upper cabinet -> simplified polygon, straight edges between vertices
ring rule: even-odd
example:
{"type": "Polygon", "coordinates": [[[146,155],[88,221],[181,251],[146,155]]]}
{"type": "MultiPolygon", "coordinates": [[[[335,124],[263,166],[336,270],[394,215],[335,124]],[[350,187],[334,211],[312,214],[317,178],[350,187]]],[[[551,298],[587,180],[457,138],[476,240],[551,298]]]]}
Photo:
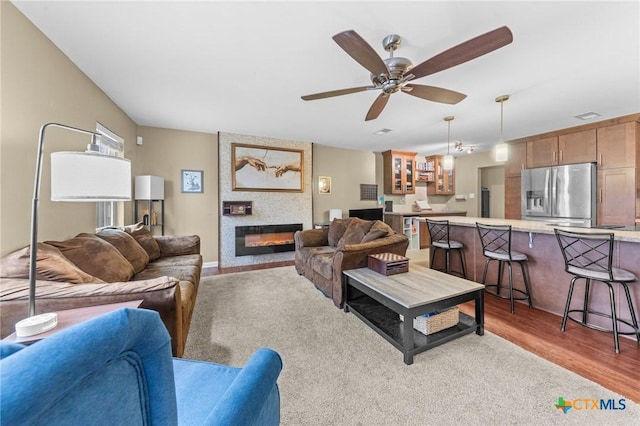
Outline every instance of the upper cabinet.
{"type": "Polygon", "coordinates": [[[384,193],[394,195],[411,194],[415,194],[415,158],[418,153],[410,152],[389,150],[382,153],[383,159],[384,193]]]}
{"type": "Polygon", "coordinates": [[[596,135],[596,129],[587,130],[558,136],[558,164],[562,165],[569,164],[597,162],[596,135]]]}
{"type": "Polygon", "coordinates": [[[637,122],[629,122],[610,126],[597,128],[597,159],[599,169],[627,167],[636,167],[636,146],[638,142],[636,131],[637,127],[637,122]]]}
{"type": "Polygon", "coordinates": [[[526,151],[526,168],[533,168],[557,165],[558,163],[558,137],[556,136],[539,139],[526,141],[527,146],[526,151]]]}
{"type": "Polygon", "coordinates": [[[521,172],[526,166],[526,162],[527,146],[526,142],[520,142],[518,143],[513,143],[508,145],[508,159],[505,165],[505,177],[517,177],[521,176],[521,172]]]}
{"type": "Polygon", "coordinates": [[[442,156],[436,155],[438,156],[429,156],[425,157],[427,165],[433,165],[434,175],[434,179],[433,183],[429,183],[427,187],[427,195],[451,195],[455,194],[455,174],[454,170],[444,170],[443,165],[444,160],[442,156]]]}
{"type": "Polygon", "coordinates": [[[527,168],[532,168],[559,165],[595,162],[597,161],[596,132],[595,128],[582,131],[537,139],[527,140],[526,161],[527,168]]]}

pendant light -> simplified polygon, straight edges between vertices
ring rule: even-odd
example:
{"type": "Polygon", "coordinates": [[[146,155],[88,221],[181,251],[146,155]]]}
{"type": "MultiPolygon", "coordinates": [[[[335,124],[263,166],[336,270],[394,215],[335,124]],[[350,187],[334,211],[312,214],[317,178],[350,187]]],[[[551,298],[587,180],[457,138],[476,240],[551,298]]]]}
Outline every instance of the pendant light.
{"type": "Polygon", "coordinates": [[[495,149],[495,162],[506,162],[508,159],[508,144],[504,143],[503,134],[503,107],[505,101],[509,100],[509,95],[504,95],[496,98],[495,101],[501,103],[501,109],[500,132],[500,139],[495,149]]]}
{"type": "Polygon", "coordinates": [[[451,122],[456,117],[452,116],[448,116],[443,119],[448,123],[447,151],[446,155],[443,158],[443,169],[448,171],[453,169],[453,164],[454,160],[452,155],[451,155],[449,150],[450,142],[450,128],[451,122]]]}

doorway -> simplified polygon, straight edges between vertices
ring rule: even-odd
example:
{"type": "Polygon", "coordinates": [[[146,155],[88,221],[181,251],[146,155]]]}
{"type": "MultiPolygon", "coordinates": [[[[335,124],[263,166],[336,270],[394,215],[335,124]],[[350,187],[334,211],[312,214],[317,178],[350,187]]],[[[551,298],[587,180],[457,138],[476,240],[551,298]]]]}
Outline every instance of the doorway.
{"type": "Polygon", "coordinates": [[[480,208],[479,212],[482,217],[497,218],[504,219],[505,215],[505,178],[504,165],[485,167],[480,169],[480,180],[479,185],[480,201],[480,208]]]}

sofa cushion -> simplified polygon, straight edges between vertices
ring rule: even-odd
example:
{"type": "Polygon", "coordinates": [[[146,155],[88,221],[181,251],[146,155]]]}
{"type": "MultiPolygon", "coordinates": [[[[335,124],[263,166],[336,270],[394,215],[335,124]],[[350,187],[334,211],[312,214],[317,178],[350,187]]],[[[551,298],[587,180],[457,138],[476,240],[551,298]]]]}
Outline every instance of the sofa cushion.
{"type": "Polygon", "coordinates": [[[65,257],[66,257],[78,267],[87,273],[97,277],[106,282],[120,282],[129,281],[134,274],[134,268],[124,256],[111,244],[93,234],[82,233],[71,239],[63,241],[44,241],[49,244],[59,249],[65,257]]]}
{"type": "Polygon", "coordinates": [[[332,280],[333,276],[333,263],[334,253],[321,253],[323,254],[318,254],[312,257],[311,262],[311,266],[313,271],[319,274],[328,280],[332,280]]]}
{"type": "Polygon", "coordinates": [[[152,261],[159,258],[161,253],[159,245],[153,236],[143,223],[140,222],[133,225],[124,226],[121,229],[131,235],[144,249],[147,253],[150,261],[152,261]]]}
{"type": "Polygon", "coordinates": [[[337,247],[339,250],[343,250],[346,245],[351,244],[357,244],[361,242],[372,226],[374,222],[357,218],[353,218],[349,223],[343,235],[338,242],[337,247]]]}
{"type": "Polygon", "coordinates": [[[162,276],[167,276],[176,278],[181,281],[186,281],[194,283],[197,287],[200,279],[202,261],[200,255],[184,255],[182,256],[174,256],[160,259],[149,263],[145,269],[134,276],[133,280],[142,280],[151,279],[162,276]]]}
{"type": "Polygon", "coordinates": [[[107,228],[98,232],[96,235],[108,242],[116,248],[129,262],[133,267],[136,274],[141,271],[146,267],[149,262],[149,256],[145,249],[129,234],[122,230],[115,228],[107,228]]]}
{"type": "MultiPolygon", "coordinates": [[[[72,283],[74,284],[89,283],[105,283],[102,280],[87,273],[76,266],[68,259],[55,247],[51,245],[43,243],[38,243],[36,257],[36,279],[41,280],[47,280],[72,283]]],[[[0,265],[2,277],[11,278],[21,278],[25,279],[29,278],[30,247],[28,246],[15,251],[3,257],[0,262],[0,265]]]]}
{"type": "Polygon", "coordinates": [[[361,241],[361,243],[365,243],[380,238],[385,237],[394,233],[393,229],[388,225],[382,221],[376,220],[368,232],[361,241]]]}

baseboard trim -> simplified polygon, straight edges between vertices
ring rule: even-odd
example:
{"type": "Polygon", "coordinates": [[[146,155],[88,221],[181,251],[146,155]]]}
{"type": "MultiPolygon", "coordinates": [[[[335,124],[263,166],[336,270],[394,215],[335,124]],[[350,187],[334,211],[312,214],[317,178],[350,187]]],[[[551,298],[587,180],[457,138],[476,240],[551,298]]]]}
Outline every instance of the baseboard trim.
{"type": "Polygon", "coordinates": [[[234,267],[229,267],[219,268],[219,273],[224,274],[228,273],[249,271],[265,269],[288,266],[296,265],[294,260],[289,261],[285,261],[275,262],[260,264],[247,265],[234,267]]]}
{"type": "Polygon", "coordinates": [[[205,268],[217,268],[218,266],[218,262],[216,261],[214,262],[204,262],[202,267],[205,268]]]}

